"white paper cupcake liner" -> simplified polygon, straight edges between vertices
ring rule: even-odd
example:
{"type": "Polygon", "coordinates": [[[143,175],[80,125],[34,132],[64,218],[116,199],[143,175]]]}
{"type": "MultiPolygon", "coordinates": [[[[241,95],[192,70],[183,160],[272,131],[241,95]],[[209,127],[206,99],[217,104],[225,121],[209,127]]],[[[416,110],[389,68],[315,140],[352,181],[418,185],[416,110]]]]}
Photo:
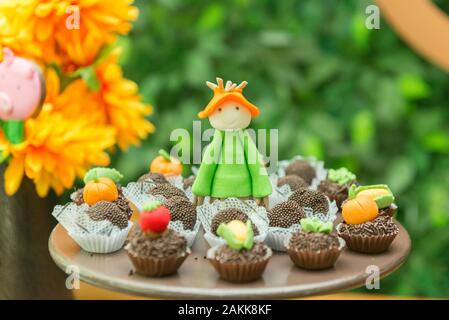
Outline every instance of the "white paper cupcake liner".
{"type": "Polygon", "coordinates": [[[310,156],[311,157],[305,157],[298,155],[289,160],[285,160],[279,161],[278,165],[277,176],[281,177],[285,176],[285,170],[290,163],[295,160],[306,160],[315,170],[316,174],[315,178],[311,181],[310,189],[316,190],[321,181],[325,180],[327,176],[327,171],[324,166],[324,162],[318,160],[314,157],[310,156]]]}
{"type": "Polygon", "coordinates": [[[52,214],[67,231],[73,234],[90,234],[110,236],[121,231],[119,227],[106,220],[96,221],[92,220],[87,213],[89,207],[87,204],[77,205],[74,203],[69,203],[62,206],[61,205],[55,206],[52,214]]]}
{"type": "Polygon", "coordinates": [[[213,204],[207,203],[197,207],[198,216],[205,230],[204,237],[211,247],[217,246],[225,243],[225,240],[212,233],[212,219],[218,212],[224,209],[235,208],[240,210],[248,216],[252,223],[256,226],[259,233],[258,235],[254,237],[255,241],[263,242],[267,236],[268,224],[268,220],[267,213],[265,208],[256,204],[253,200],[242,200],[235,198],[228,198],[224,200],[217,200],[212,203],[213,204]]]}
{"type": "Polygon", "coordinates": [[[268,246],[274,250],[284,252],[286,251],[284,244],[287,237],[290,238],[293,233],[297,231],[301,228],[299,224],[295,224],[290,227],[291,228],[269,227],[268,229],[267,236],[265,240],[265,242],[268,246]]]}
{"type": "MultiPolygon", "coordinates": [[[[265,241],[268,246],[277,251],[285,252],[286,250],[284,245],[285,239],[290,237],[293,233],[301,229],[301,226],[298,224],[294,224],[288,228],[274,227],[269,226],[267,232],[267,236],[265,241]]],[[[315,212],[310,208],[304,208],[305,216],[308,218],[317,218],[325,222],[331,222],[335,221],[338,208],[335,201],[329,201],[328,199],[329,203],[329,209],[327,213],[323,213],[315,212]]]]}
{"type": "Polygon", "coordinates": [[[121,230],[110,235],[111,236],[86,233],[74,233],[69,231],[69,236],[85,251],[92,253],[102,253],[102,254],[115,252],[121,249],[124,245],[127,238],[129,232],[133,224],[129,220],[127,228],[121,230]]]}
{"type": "MultiPolygon", "coordinates": [[[[162,196],[156,196],[149,194],[145,192],[141,192],[142,188],[146,188],[141,185],[141,183],[131,182],[133,183],[128,184],[126,188],[124,188],[124,193],[131,202],[138,208],[139,212],[142,211],[144,206],[146,202],[156,200],[162,203],[166,201],[166,198],[162,196]]],[[[189,248],[193,245],[201,224],[198,218],[198,207],[197,209],[197,220],[192,230],[185,229],[181,221],[170,221],[170,228],[176,231],[187,238],[189,248]]]]}
{"type": "Polygon", "coordinates": [[[186,229],[184,229],[183,223],[180,221],[171,221],[169,227],[177,232],[181,235],[185,237],[187,240],[188,247],[192,247],[194,243],[199,230],[201,225],[201,223],[199,219],[198,218],[192,230],[186,229]]]}
{"type": "MultiPolygon", "coordinates": [[[[148,192],[156,185],[151,181],[147,180],[145,181],[128,183],[127,187],[122,187],[122,191],[125,197],[140,209],[139,205],[143,205],[150,195],[148,192]]],[[[189,200],[189,201],[193,202],[193,195],[191,187],[184,190],[183,187],[182,177],[178,176],[167,176],[166,178],[169,182],[171,184],[183,192],[189,200]]],[[[164,197],[154,197],[157,199],[164,199],[164,197]]]]}

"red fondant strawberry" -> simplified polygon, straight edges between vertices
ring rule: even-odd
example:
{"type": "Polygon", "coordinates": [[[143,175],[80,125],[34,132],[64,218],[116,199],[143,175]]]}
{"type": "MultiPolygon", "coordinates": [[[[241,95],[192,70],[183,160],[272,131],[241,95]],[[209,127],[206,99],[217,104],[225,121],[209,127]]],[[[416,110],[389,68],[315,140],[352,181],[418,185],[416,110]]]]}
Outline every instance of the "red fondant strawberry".
{"type": "Polygon", "coordinates": [[[167,228],[171,218],[169,210],[166,207],[162,206],[160,202],[156,201],[148,201],[144,206],[143,210],[140,215],[139,223],[141,228],[143,232],[158,234],[164,232],[167,228]]]}

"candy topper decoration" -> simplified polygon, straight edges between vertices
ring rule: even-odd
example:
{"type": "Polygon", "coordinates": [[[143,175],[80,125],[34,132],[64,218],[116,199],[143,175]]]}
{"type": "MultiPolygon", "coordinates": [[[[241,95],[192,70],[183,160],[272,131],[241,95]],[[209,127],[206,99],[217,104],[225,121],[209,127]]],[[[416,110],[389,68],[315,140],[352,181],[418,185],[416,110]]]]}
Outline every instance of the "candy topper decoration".
{"type": "Polygon", "coordinates": [[[322,221],[318,218],[314,217],[315,218],[304,218],[300,220],[300,224],[303,230],[307,232],[314,233],[320,233],[327,234],[331,233],[331,232],[333,228],[333,223],[329,221],[327,222],[322,221]]]}
{"type": "Polygon", "coordinates": [[[3,126],[3,130],[6,137],[12,144],[20,144],[24,139],[24,125],[23,121],[32,116],[39,108],[43,104],[45,97],[45,83],[38,67],[34,62],[23,58],[14,56],[13,52],[8,48],[3,48],[3,58],[0,63],[0,119],[4,120],[3,126]]]}
{"type": "Polygon", "coordinates": [[[356,179],[356,175],[351,172],[346,168],[342,167],[343,168],[335,169],[329,169],[328,174],[328,179],[340,185],[344,185],[345,184],[353,181],[356,179]]]}
{"type": "Polygon", "coordinates": [[[359,224],[374,220],[378,217],[379,213],[379,208],[375,200],[371,196],[365,195],[358,195],[354,192],[355,188],[355,185],[352,185],[349,191],[349,197],[347,201],[342,205],[342,216],[345,222],[349,224],[359,224]]]}
{"type": "Polygon", "coordinates": [[[350,191],[351,192],[358,196],[365,195],[371,197],[377,204],[379,208],[385,208],[389,206],[394,202],[395,198],[393,194],[388,185],[382,184],[378,185],[361,186],[357,187],[354,185],[352,185],[350,191]]]}
{"type": "Polygon", "coordinates": [[[247,130],[252,118],[259,115],[259,109],[244,97],[243,90],[248,84],[245,80],[238,85],[227,80],[226,86],[221,78],[217,78],[217,83],[206,82],[207,86],[212,89],[214,94],[211,100],[204,109],[197,115],[202,119],[207,117],[212,127],[216,129],[212,141],[205,150],[201,165],[192,188],[194,196],[194,204],[200,205],[204,202],[204,197],[209,196],[222,199],[231,197],[244,198],[253,198],[257,203],[268,207],[268,197],[273,190],[261,155],[247,130]]]}
{"type": "Polygon", "coordinates": [[[161,149],[158,156],[151,162],[150,168],[150,172],[155,173],[159,173],[165,175],[181,175],[182,171],[182,166],[181,162],[177,159],[169,155],[166,151],[161,149]]]}
{"type": "Polygon", "coordinates": [[[217,230],[217,234],[223,238],[227,243],[229,247],[235,250],[250,249],[253,247],[254,239],[254,235],[251,222],[248,218],[246,224],[241,221],[237,220],[230,221],[229,223],[221,223],[217,230]]]}
{"type": "Polygon", "coordinates": [[[158,201],[148,201],[144,206],[142,211],[140,215],[139,223],[142,231],[148,235],[152,237],[158,237],[167,230],[169,223],[171,219],[170,211],[158,201]]]}

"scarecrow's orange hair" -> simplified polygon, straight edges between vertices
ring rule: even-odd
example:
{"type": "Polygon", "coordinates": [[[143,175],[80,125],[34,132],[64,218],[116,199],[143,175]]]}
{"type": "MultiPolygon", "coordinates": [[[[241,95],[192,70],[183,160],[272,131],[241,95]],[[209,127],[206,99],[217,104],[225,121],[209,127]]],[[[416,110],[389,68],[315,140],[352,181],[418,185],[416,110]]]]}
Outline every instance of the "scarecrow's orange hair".
{"type": "Polygon", "coordinates": [[[203,119],[208,117],[217,109],[222,105],[227,102],[232,101],[238,103],[246,108],[250,111],[252,117],[255,117],[259,115],[259,110],[256,106],[251,103],[244,97],[242,92],[248,83],[244,81],[238,85],[229,81],[224,85],[223,79],[216,77],[217,84],[212,83],[207,80],[206,85],[215,92],[213,97],[204,110],[198,113],[199,118],[203,119]]]}

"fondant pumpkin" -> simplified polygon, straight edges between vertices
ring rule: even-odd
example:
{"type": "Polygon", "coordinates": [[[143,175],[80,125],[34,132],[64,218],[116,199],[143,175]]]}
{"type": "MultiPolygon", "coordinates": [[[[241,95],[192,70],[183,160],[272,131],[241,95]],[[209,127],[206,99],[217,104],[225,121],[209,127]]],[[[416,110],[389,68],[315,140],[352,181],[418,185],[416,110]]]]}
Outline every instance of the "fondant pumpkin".
{"type": "Polygon", "coordinates": [[[98,179],[90,181],[85,185],[83,192],[83,198],[85,202],[89,205],[93,205],[100,201],[107,201],[111,202],[118,199],[118,190],[116,185],[114,181],[109,178],[103,177],[98,178],[98,179]]]}
{"type": "Polygon", "coordinates": [[[349,224],[359,224],[370,221],[374,220],[378,215],[379,209],[376,203],[370,196],[362,195],[358,195],[358,196],[345,202],[342,207],[342,215],[345,222],[349,224]]]}
{"type": "Polygon", "coordinates": [[[182,166],[181,162],[177,159],[172,157],[164,150],[160,150],[158,155],[151,163],[150,168],[150,172],[154,173],[158,173],[166,175],[181,175],[182,171],[182,166]]]}

